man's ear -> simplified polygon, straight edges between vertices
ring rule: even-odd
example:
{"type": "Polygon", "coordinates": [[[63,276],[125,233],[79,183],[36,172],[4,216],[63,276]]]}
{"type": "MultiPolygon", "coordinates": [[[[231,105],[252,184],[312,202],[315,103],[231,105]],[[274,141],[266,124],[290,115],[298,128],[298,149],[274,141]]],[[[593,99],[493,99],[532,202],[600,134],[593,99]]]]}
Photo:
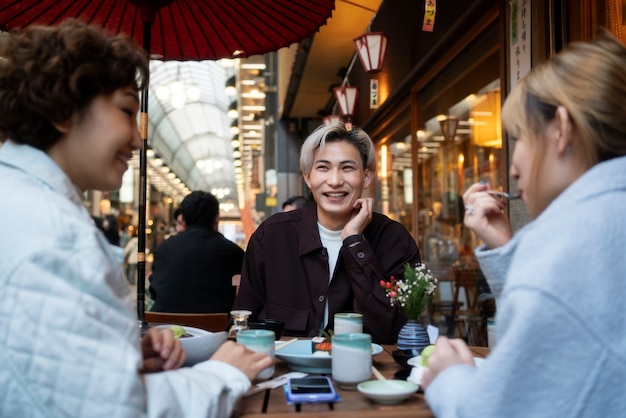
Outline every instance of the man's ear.
{"type": "Polygon", "coordinates": [[[310,182],[309,183],[310,176],[310,172],[306,172],[308,173],[304,173],[303,177],[306,184],[309,189],[311,189],[310,182]]]}
{"type": "Polygon", "coordinates": [[[372,172],[370,169],[366,169],[364,173],[364,182],[363,186],[364,188],[368,188],[373,180],[374,177],[372,172]]]}

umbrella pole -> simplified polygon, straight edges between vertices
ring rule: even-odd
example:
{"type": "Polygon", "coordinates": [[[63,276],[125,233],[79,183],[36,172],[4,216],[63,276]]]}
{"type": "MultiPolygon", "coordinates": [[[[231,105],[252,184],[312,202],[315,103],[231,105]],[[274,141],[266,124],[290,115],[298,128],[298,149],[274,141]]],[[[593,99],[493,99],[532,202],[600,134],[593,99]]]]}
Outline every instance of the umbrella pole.
{"type": "MultiPolygon", "coordinates": [[[[145,252],[146,244],[146,215],[147,193],[147,157],[148,135],[148,82],[144,82],[144,87],[141,93],[140,132],[142,140],[142,147],[140,150],[140,174],[139,193],[138,216],[138,269],[137,292],[137,315],[140,329],[143,334],[148,328],[148,324],[145,320],[145,291],[146,269],[146,256],[145,252]]],[[[151,29],[152,23],[143,21],[143,46],[149,58],[151,38],[151,29]]]]}

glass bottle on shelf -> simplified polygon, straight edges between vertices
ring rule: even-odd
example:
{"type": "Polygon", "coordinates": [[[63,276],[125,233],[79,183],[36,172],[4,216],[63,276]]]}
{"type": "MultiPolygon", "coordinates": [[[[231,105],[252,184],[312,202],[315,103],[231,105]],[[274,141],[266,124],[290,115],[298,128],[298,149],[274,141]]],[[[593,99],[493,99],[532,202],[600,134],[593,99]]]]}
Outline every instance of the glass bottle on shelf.
{"type": "Polygon", "coordinates": [[[237,333],[242,330],[248,329],[248,318],[252,312],[248,310],[234,310],[230,312],[230,314],[233,320],[233,324],[230,329],[228,335],[228,339],[236,340],[237,333]]]}

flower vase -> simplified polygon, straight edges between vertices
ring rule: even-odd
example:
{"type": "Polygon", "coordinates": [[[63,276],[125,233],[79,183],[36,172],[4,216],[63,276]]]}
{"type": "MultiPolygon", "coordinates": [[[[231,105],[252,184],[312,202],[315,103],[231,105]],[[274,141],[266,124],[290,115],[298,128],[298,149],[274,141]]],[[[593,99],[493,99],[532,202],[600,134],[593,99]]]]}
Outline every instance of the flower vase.
{"type": "Polygon", "coordinates": [[[408,320],[399,332],[397,342],[397,350],[418,350],[421,351],[425,347],[431,343],[426,329],[418,320],[408,320]]]}

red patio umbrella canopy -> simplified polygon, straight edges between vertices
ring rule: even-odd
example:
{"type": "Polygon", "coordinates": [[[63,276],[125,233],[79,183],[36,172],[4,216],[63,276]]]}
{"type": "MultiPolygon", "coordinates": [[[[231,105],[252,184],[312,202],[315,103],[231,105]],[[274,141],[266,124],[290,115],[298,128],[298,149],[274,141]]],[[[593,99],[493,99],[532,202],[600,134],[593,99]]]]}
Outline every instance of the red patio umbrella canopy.
{"type": "Polygon", "coordinates": [[[198,60],[243,57],[274,51],[305,39],[324,25],[334,9],[334,0],[7,0],[0,7],[0,29],[5,30],[37,24],[54,25],[72,16],[103,27],[114,33],[124,33],[134,38],[140,45],[144,44],[142,22],[152,22],[150,53],[168,60],[198,60]]]}

